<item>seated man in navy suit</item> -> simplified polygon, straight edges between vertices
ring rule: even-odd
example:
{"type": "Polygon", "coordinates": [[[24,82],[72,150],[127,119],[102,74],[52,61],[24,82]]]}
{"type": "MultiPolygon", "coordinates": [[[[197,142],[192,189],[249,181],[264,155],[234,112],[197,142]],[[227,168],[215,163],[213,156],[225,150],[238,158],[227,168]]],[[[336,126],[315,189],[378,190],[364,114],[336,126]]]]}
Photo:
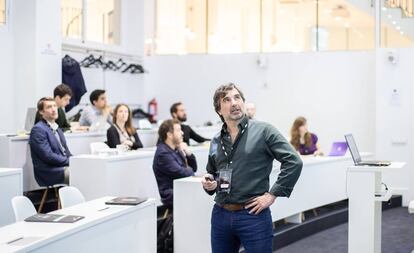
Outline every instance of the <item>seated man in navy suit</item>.
{"type": "Polygon", "coordinates": [[[39,122],[35,124],[31,131],[29,142],[34,169],[35,178],[40,186],[51,186],[56,184],[69,183],[69,175],[68,171],[70,152],[67,146],[63,132],[55,121],[58,117],[58,109],[56,103],[52,97],[45,97],[40,99],[37,105],[37,109],[42,118],[39,122]]]}
{"type": "Polygon", "coordinates": [[[183,133],[181,129],[181,123],[177,120],[166,120],[161,125],[158,132],[160,141],[157,147],[153,162],[153,168],[156,178],[162,202],[166,207],[172,208],[173,204],[173,180],[194,175],[194,173],[197,169],[197,163],[194,154],[188,149],[188,145],[183,140],[183,133]]]}

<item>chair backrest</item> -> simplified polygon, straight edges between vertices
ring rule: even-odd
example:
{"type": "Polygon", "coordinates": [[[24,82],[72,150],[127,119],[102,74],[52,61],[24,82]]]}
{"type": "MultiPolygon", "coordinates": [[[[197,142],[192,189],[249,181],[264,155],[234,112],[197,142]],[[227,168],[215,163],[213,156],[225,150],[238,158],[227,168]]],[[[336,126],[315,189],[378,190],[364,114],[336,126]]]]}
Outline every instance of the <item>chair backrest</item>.
{"type": "Polygon", "coordinates": [[[70,207],[71,206],[85,202],[85,199],[83,195],[77,188],[71,186],[67,186],[59,189],[59,196],[62,208],[70,207]]]}
{"type": "Polygon", "coordinates": [[[96,154],[101,150],[109,149],[110,147],[106,144],[103,142],[94,142],[90,143],[90,148],[91,154],[96,154]]]}
{"type": "Polygon", "coordinates": [[[410,213],[414,214],[414,200],[413,200],[409,202],[409,208],[408,206],[409,213],[410,213]]]}
{"type": "Polygon", "coordinates": [[[17,196],[12,198],[12,205],[15,217],[15,221],[17,222],[22,221],[26,218],[36,214],[37,212],[32,202],[27,197],[23,196],[17,196]]]}

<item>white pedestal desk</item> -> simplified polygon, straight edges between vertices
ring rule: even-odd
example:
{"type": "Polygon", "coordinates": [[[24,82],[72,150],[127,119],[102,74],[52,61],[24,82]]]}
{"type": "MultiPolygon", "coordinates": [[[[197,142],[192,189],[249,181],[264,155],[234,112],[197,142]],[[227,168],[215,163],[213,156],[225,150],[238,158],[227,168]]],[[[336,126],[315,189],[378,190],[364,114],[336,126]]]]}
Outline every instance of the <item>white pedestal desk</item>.
{"type": "Polygon", "coordinates": [[[393,191],[391,186],[386,192],[382,186],[382,172],[401,169],[406,163],[393,163],[389,166],[384,167],[364,166],[350,166],[348,170],[348,186],[349,208],[348,253],[381,253],[381,235],[382,213],[382,202],[387,201],[391,198],[393,191]]]}
{"type": "Polygon", "coordinates": [[[6,225],[14,223],[15,219],[13,210],[11,202],[11,199],[16,196],[20,196],[23,194],[22,187],[22,169],[0,168],[0,227],[6,225]]]}
{"type": "Polygon", "coordinates": [[[13,252],[53,253],[60,252],[88,253],[92,252],[109,253],[118,252],[151,253],[156,253],[156,208],[154,200],[149,200],[137,206],[133,206],[105,205],[104,202],[114,197],[105,197],[53,212],[57,214],[76,215],[86,216],[85,218],[74,223],[60,223],[20,222],[0,228],[0,252],[4,253],[13,252]],[[19,238],[23,238],[12,243],[8,243],[19,238]]]}

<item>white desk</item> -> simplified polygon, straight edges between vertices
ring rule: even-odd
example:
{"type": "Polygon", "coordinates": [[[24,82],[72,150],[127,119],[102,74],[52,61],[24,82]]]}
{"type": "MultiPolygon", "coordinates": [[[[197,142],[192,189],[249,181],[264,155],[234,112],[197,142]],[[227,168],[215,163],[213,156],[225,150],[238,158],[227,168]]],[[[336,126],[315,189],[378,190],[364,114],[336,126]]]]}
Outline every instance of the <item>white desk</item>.
{"type": "MultiPolygon", "coordinates": [[[[154,198],[160,200],[157,183],[153,171],[152,166],[155,152],[155,148],[144,148],[144,149],[113,156],[85,155],[74,156],[70,158],[70,185],[78,188],[83,194],[87,200],[109,195],[124,196],[134,196],[154,198]]],[[[204,174],[207,162],[208,150],[208,146],[198,146],[196,147],[190,147],[197,159],[199,171],[196,173],[204,174]]]]}
{"type": "Polygon", "coordinates": [[[103,198],[91,201],[54,212],[53,213],[85,216],[85,218],[75,223],[46,223],[20,222],[0,228],[0,252],[4,253],[9,252],[40,252],[44,253],[69,252],[83,252],[87,253],[94,252],[125,252],[156,253],[156,208],[154,200],[150,200],[137,206],[111,206],[107,210],[97,211],[105,207],[104,202],[114,197],[105,197],[103,198]],[[35,237],[37,240],[27,244],[18,246],[6,244],[7,242],[20,237],[26,238],[35,237]]]}
{"type": "MultiPolygon", "coordinates": [[[[22,168],[23,178],[23,191],[28,191],[40,188],[34,178],[33,166],[29,146],[28,144],[29,136],[14,136],[0,135],[0,167],[5,167],[22,168]]],[[[72,133],[64,134],[70,151],[74,155],[90,153],[90,142],[101,142],[106,140],[106,133],[100,132],[91,132],[89,133],[72,133]]]]}
{"type": "Polygon", "coordinates": [[[0,223],[0,227],[6,225],[14,223],[15,219],[13,210],[11,202],[11,199],[16,196],[20,196],[23,194],[22,187],[22,170],[18,169],[0,168],[0,223]]]}
{"type": "MultiPolygon", "coordinates": [[[[346,188],[346,174],[347,168],[353,164],[351,157],[347,156],[345,157],[307,157],[303,158],[304,164],[301,175],[290,197],[291,198],[277,198],[275,203],[270,207],[273,221],[281,220],[286,218],[289,222],[301,223],[301,212],[321,206],[347,199],[346,188]]],[[[214,195],[210,196],[202,189],[201,182],[201,178],[192,177],[180,179],[174,181],[174,250],[181,253],[192,252],[204,253],[211,252],[210,239],[210,229],[211,211],[214,204],[214,195]]],[[[280,164],[275,162],[273,171],[270,176],[270,187],[275,182],[279,173],[280,164]]],[[[363,157],[366,158],[373,155],[364,152],[363,157]]]]}
{"type": "MultiPolygon", "coordinates": [[[[23,180],[23,191],[28,191],[40,188],[34,178],[33,166],[29,146],[28,144],[29,136],[20,136],[4,134],[0,134],[0,167],[15,168],[22,168],[23,180]]],[[[102,142],[106,141],[106,131],[104,132],[69,133],[65,133],[65,136],[67,143],[69,149],[73,155],[90,154],[90,143],[95,142],[102,142]]],[[[158,139],[158,129],[151,129],[149,130],[145,129],[143,130],[138,130],[138,134],[144,147],[154,147],[158,139]]],[[[203,137],[210,138],[220,130],[216,127],[202,127],[193,129],[196,131],[205,134],[203,137]]]]}
{"type": "Polygon", "coordinates": [[[348,172],[349,183],[348,188],[349,197],[348,248],[348,253],[357,253],[361,252],[368,253],[381,253],[381,235],[382,213],[382,201],[388,201],[391,197],[393,192],[392,187],[388,186],[388,192],[383,192],[381,182],[382,172],[390,172],[404,167],[406,163],[393,163],[389,166],[385,167],[361,166],[350,166],[348,172]]]}

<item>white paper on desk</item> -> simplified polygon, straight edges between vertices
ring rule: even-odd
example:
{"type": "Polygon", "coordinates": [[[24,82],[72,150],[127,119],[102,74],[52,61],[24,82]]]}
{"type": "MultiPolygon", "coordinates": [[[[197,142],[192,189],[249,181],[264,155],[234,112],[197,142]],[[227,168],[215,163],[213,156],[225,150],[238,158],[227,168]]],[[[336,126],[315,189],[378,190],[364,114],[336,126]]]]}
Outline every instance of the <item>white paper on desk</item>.
{"type": "Polygon", "coordinates": [[[43,238],[44,237],[23,237],[23,238],[14,242],[10,243],[9,244],[9,245],[16,246],[25,246],[35,242],[43,238]]]}

